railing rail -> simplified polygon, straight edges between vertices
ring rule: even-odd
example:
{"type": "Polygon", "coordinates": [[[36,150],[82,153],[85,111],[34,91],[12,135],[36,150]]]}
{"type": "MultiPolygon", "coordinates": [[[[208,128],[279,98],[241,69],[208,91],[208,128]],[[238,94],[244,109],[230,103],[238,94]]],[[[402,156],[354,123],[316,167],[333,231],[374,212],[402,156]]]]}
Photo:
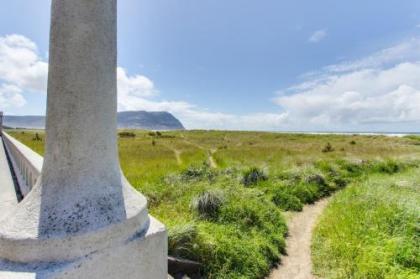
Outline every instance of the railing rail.
{"type": "Polygon", "coordinates": [[[2,134],[3,141],[8,155],[9,156],[15,172],[22,195],[25,196],[29,193],[39,177],[40,177],[43,163],[43,157],[38,154],[25,145],[21,143],[3,131],[2,134]]]}

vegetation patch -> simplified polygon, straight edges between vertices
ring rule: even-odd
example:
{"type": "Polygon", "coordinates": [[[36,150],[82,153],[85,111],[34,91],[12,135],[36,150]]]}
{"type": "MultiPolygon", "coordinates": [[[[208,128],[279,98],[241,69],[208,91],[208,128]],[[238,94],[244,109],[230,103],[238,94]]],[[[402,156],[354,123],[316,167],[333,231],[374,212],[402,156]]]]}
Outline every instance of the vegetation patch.
{"type": "Polygon", "coordinates": [[[124,138],[135,138],[136,136],[136,134],[132,132],[131,132],[123,131],[125,132],[120,132],[119,135],[119,137],[124,138]]]}
{"type": "MultiPolygon", "coordinates": [[[[150,213],[167,225],[169,233],[169,254],[173,256],[203,263],[203,277],[208,278],[246,278],[255,279],[264,278],[278,261],[285,248],[286,224],[283,215],[284,211],[301,211],[304,205],[329,195],[347,185],[361,185],[370,177],[385,177],[384,186],[388,178],[398,177],[416,166],[405,158],[420,158],[420,146],[413,144],[413,139],[405,138],[329,135],[306,135],[246,132],[208,131],[194,131],[154,132],[129,130],[135,137],[119,137],[118,143],[121,166],[130,183],[148,198],[150,213]],[[346,149],[342,152],[321,152],[320,148],[328,142],[336,150],[346,149]],[[212,155],[217,164],[217,168],[208,166],[208,150],[218,150],[212,155]],[[174,150],[182,154],[182,163],[177,160],[174,150]],[[356,145],[349,144],[352,139],[356,145]]],[[[398,262],[403,266],[413,266],[413,242],[405,242],[405,237],[398,241],[400,235],[390,235],[396,242],[388,242],[388,230],[395,231],[396,225],[380,227],[386,237],[381,238],[382,243],[398,246],[398,262]]],[[[44,151],[44,142],[31,140],[37,132],[40,137],[45,137],[42,131],[14,130],[9,133],[42,155],[44,151]]],[[[370,235],[361,224],[343,229],[349,230],[338,237],[342,244],[356,250],[356,241],[364,235],[370,235]]],[[[405,224],[412,229],[412,222],[401,214],[397,220],[389,214],[384,218],[396,224],[405,224]]],[[[322,259],[332,266],[341,259],[326,249],[322,259]]],[[[345,206],[344,213],[336,214],[335,218],[344,218],[351,213],[353,223],[368,219],[361,219],[345,206]]],[[[360,263],[378,261],[386,271],[389,263],[369,257],[369,252],[361,257],[360,263]]],[[[365,197],[367,206],[375,207],[381,203],[370,200],[370,194],[365,197]]],[[[384,202],[388,195],[388,187],[381,190],[384,202]]],[[[372,242],[362,242],[366,247],[378,243],[379,239],[372,242]]],[[[334,278],[387,278],[381,277],[368,277],[358,276],[334,278]]],[[[350,204],[356,200],[349,193],[346,197],[350,204]]],[[[349,264],[345,267],[349,270],[356,267],[349,264]]],[[[393,187],[402,187],[396,182],[393,187]]],[[[389,278],[411,278],[390,276],[389,278]]]]}
{"type": "Polygon", "coordinates": [[[209,190],[211,191],[206,191],[202,193],[193,199],[191,206],[192,210],[197,213],[200,218],[207,219],[214,219],[218,217],[221,208],[224,202],[224,196],[222,191],[218,190],[209,190]]]}
{"type": "Polygon", "coordinates": [[[387,174],[396,172],[401,167],[388,162],[371,167],[377,172],[366,180],[354,184],[337,195],[327,209],[315,231],[313,242],[313,256],[315,271],[321,278],[364,278],[368,279],[387,278],[419,278],[420,272],[420,236],[419,231],[420,209],[420,176],[417,170],[405,172],[392,177],[387,174]]]}
{"type": "Polygon", "coordinates": [[[243,176],[242,181],[243,184],[248,187],[249,186],[255,185],[260,182],[262,181],[266,181],[268,178],[268,176],[263,172],[265,171],[258,169],[260,168],[253,167],[246,171],[243,176]]]}
{"type": "Polygon", "coordinates": [[[326,153],[331,152],[335,151],[334,150],[334,149],[331,144],[331,143],[328,142],[322,150],[322,152],[326,153]]]}

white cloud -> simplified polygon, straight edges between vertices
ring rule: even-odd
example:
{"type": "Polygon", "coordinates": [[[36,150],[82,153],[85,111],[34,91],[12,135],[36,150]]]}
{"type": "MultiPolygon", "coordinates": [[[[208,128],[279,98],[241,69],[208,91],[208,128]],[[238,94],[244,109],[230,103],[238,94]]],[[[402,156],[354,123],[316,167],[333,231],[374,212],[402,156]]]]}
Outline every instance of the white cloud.
{"type": "Polygon", "coordinates": [[[157,95],[157,90],[156,90],[153,82],[148,78],[144,76],[140,75],[129,76],[124,68],[118,66],[117,71],[118,99],[118,110],[121,111],[132,110],[136,110],[140,108],[144,110],[156,110],[157,107],[152,105],[153,102],[148,101],[147,98],[153,97],[157,95]]]}
{"type": "Polygon", "coordinates": [[[3,84],[1,85],[0,86],[0,107],[8,108],[11,107],[20,107],[25,106],[26,102],[22,95],[22,92],[20,88],[13,85],[7,84],[3,84]]]}
{"type": "Polygon", "coordinates": [[[274,100],[289,116],[293,121],[305,129],[336,129],[345,130],[358,128],[374,130],[377,126],[398,128],[399,125],[416,122],[420,122],[420,111],[418,107],[420,103],[420,39],[410,39],[395,46],[380,51],[362,59],[325,67],[321,72],[308,74],[305,81],[280,92],[274,100]]]}
{"type": "Polygon", "coordinates": [[[129,76],[124,68],[118,66],[117,73],[118,91],[120,95],[125,96],[130,95],[138,97],[149,97],[154,96],[157,92],[152,81],[148,78],[144,76],[140,75],[129,76]]]}
{"type": "Polygon", "coordinates": [[[23,36],[19,35],[7,35],[9,36],[0,37],[0,80],[6,83],[14,85],[24,90],[32,91],[45,92],[47,85],[48,64],[39,57],[37,48],[35,43],[23,36]]]}
{"type": "MultiPolygon", "coordinates": [[[[126,69],[118,66],[117,70],[118,92],[118,107],[119,111],[132,110],[161,111],[167,111],[172,113],[182,121],[187,128],[218,129],[236,129],[259,130],[277,129],[287,122],[287,113],[273,114],[260,113],[244,115],[239,115],[210,111],[184,101],[170,101],[162,99],[152,80],[142,75],[129,75],[126,69]]],[[[18,108],[25,105],[24,92],[31,91],[46,93],[47,89],[48,63],[39,54],[36,44],[26,37],[19,35],[0,36],[0,108],[18,108]]],[[[44,93],[40,98],[46,98],[44,93]]]]}
{"type": "MultiPolygon", "coordinates": [[[[392,47],[384,49],[364,58],[328,66],[318,72],[307,74],[304,81],[280,92],[273,101],[281,107],[278,113],[255,113],[242,115],[212,111],[181,100],[166,100],[161,97],[152,80],[142,75],[129,75],[123,67],[117,68],[118,90],[118,104],[119,110],[169,111],[179,118],[189,128],[263,130],[291,129],[296,130],[333,129],[347,130],[356,127],[367,127],[371,130],[379,124],[387,124],[401,125],[405,123],[420,123],[420,111],[417,107],[420,103],[420,38],[412,38],[392,47]]],[[[48,65],[39,55],[36,44],[24,36],[11,35],[0,38],[0,108],[17,108],[25,106],[25,91],[46,92],[48,65]]],[[[45,94],[40,94],[40,98],[45,98],[45,94]]]]}
{"type": "Polygon", "coordinates": [[[321,41],[326,38],[327,34],[327,30],[325,29],[315,31],[309,38],[308,41],[312,43],[317,43],[321,41]]]}

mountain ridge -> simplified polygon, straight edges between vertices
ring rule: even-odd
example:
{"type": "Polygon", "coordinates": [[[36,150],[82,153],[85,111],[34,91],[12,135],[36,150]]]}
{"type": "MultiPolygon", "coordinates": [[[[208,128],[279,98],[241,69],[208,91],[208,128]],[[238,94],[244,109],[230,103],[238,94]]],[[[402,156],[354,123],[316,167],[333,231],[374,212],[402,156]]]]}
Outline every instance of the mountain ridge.
{"type": "MultiPolygon", "coordinates": [[[[156,130],[183,130],[185,129],[182,123],[175,117],[171,113],[164,111],[146,112],[148,111],[124,111],[117,114],[118,129],[133,129],[156,130]]],[[[10,115],[4,115],[3,121],[3,125],[14,128],[41,129],[45,129],[45,116],[29,115],[18,116],[10,115]]]]}

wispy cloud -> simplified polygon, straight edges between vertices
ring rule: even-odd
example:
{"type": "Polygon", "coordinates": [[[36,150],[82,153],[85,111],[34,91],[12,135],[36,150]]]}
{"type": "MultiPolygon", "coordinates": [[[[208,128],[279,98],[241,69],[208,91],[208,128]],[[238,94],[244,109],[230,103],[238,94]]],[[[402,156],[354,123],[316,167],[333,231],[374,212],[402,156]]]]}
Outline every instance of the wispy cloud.
{"type": "Polygon", "coordinates": [[[326,29],[321,29],[316,31],[309,37],[308,41],[311,43],[317,43],[321,41],[327,37],[328,33],[326,29]]]}
{"type": "Polygon", "coordinates": [[[397,123],[420,122],[420,111],[418,107],[420,100],[420,44],[419,38],[412,38],[361,59],[342,63],[326,67],[321,71],[307,75],[303,82],[281,91],[274,100],[289,116],[294,122],[303,125],[312,126],[318,129],[337,127],[344,129],[351,127],[361,127],[368,124],[371,130],[373,123],[380,123],[384,124],[397,123]]]}

